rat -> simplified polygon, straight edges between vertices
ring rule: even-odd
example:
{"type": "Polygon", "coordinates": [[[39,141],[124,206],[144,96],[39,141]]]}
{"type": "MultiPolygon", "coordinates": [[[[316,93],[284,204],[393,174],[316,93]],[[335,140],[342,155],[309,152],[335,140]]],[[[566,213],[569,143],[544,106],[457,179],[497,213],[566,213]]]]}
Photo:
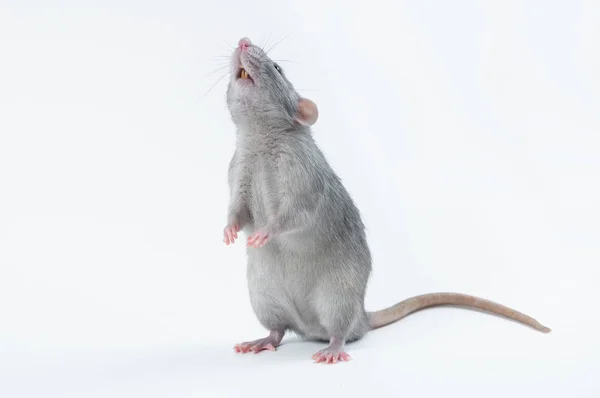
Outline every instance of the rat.
{"type": "Polygon", "coordinates": [[[366,288],[372,269],[372,260],[364,226],[359,210],[313,138],[311,128],[318,119],[319,111],[314,102],[299,95],[281,67],[269,57],[263,49],[245,37],[240,40],[231,57],[230,79],[226,91],[227,106],[236,130],[236,145],[228,170],[230,201],[222,240],[227,245],[233,244],[241,231],[247,235],[247,279],[250,302],[257,319],[269,332],[268,336],[235,345],[234,350],[239,353],[276,351],[286,332],[293,332],[304,339],[327,342],[328,346],[312,356],[316,363],[334,363],[350,360],[345,344],[359,340],[368,332],[397,321],[411,313],[431,306],[452,305],[484,311],[522,323],[547,334],[551,330],[529,316],[500,304],[481,298],[459,293],[431,293],[408,298],[388,308],[368,313],[364,305],[366,288]]]}

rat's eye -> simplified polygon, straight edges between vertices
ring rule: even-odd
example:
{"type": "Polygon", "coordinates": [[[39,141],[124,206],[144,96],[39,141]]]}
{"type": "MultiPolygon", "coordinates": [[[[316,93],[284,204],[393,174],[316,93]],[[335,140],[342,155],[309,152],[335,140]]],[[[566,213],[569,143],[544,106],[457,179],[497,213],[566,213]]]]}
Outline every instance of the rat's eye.
{"type": "Polygon", "coordinates": [[[280,66],[276,63],[273,64],[276,70],[280,73],[282,73],[282,70],[280,66]]]}

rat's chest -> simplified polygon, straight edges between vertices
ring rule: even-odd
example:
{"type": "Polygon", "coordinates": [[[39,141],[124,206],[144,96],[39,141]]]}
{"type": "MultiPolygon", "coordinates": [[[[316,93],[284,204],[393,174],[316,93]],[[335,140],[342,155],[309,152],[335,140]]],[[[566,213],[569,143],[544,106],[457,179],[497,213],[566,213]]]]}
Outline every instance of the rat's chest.
{"type": "Polygon", "coordinates": [[[255,221],[259,223],[265,223],[268,218],[276,213],[280,205],[282,197],[285,193],[283,190],[282,181],[284,178],[281,174],[281,170],[276,159],[265,156],[266,157],[256,157],[253,164],[249,168],[248,185],[249,189],[248,191],[249,197],[247,198],[250,212],[251,212],[255,221]]]}
{"type": "Polygon", "coordinates": [[[281,174],[283,170],[278,161],[278,158],[270,153],[266,153],[261,151],[250,151],[239,149],[233,159],[230,171],[230,183],[233,192],[237,194],[246,206],[252,217],[254,224],[259,225],[267,221],[270,215],[272,216],[278,209],[283,194],[281,181],[285,179],[281,174]]]}

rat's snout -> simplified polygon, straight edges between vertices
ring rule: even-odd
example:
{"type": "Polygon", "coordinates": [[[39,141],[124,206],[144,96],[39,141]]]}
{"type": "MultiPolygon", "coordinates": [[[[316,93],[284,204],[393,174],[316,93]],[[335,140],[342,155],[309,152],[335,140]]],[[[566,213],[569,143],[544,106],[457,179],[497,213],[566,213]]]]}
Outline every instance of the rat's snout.
{"type": "Polygon", "coordinates": [[[249,49],[252,43],[251,42],[249,38],[245,37],[243,38],[241,38],[238,43],[238,47],[243,51],[245,51],[249,49]]]}

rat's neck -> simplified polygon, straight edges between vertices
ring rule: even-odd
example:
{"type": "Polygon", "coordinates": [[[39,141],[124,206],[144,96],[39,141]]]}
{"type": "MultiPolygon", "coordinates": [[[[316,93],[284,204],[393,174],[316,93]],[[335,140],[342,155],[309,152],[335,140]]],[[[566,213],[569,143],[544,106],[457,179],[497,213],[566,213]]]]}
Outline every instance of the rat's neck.
{"type": "Polygon", "coordinates": [[[239,130],[252,133],[263,134],[280,133],[295,128],[298,124],[294,118],[290,117],[286,111],[282,106],[275,106],[270,103],[257,103],[250,101],[240,101],[230,106],[230,110],[232,114],[234,122],[239,130]]]}
{"type": "Polygon", "coordinates": [[[284,134],[286,134],[285,131],[263,123],[245,123],[237,125],[237,145],[243,147],[250,148],[256,146],[262,146],[266,143],[273,143],[279,141],[284,134]]]}
{"type": "Polygon", "coordinates": [[[261,139],[259,138],[271,139],[278,136],[289,134],[298,128],[296,121],[288,118],[282,112],[278,112],[267,110],[251,111],[239,116],[235,122],[237,128],[238,134],[252,138],[261,139]]]}
{"type": "Polygon", "coordinates": [[[241,148],[245,148],[251,150],[275,146],[280,142],[287,140],[292,136],[310,134],[310,129],[304,126],[287,123],[271,123],[274,121],[269,119],[269,124],[259,120],[246,123],[236,124],[237,130],[237,134],[236,145],[241,148]]]}

